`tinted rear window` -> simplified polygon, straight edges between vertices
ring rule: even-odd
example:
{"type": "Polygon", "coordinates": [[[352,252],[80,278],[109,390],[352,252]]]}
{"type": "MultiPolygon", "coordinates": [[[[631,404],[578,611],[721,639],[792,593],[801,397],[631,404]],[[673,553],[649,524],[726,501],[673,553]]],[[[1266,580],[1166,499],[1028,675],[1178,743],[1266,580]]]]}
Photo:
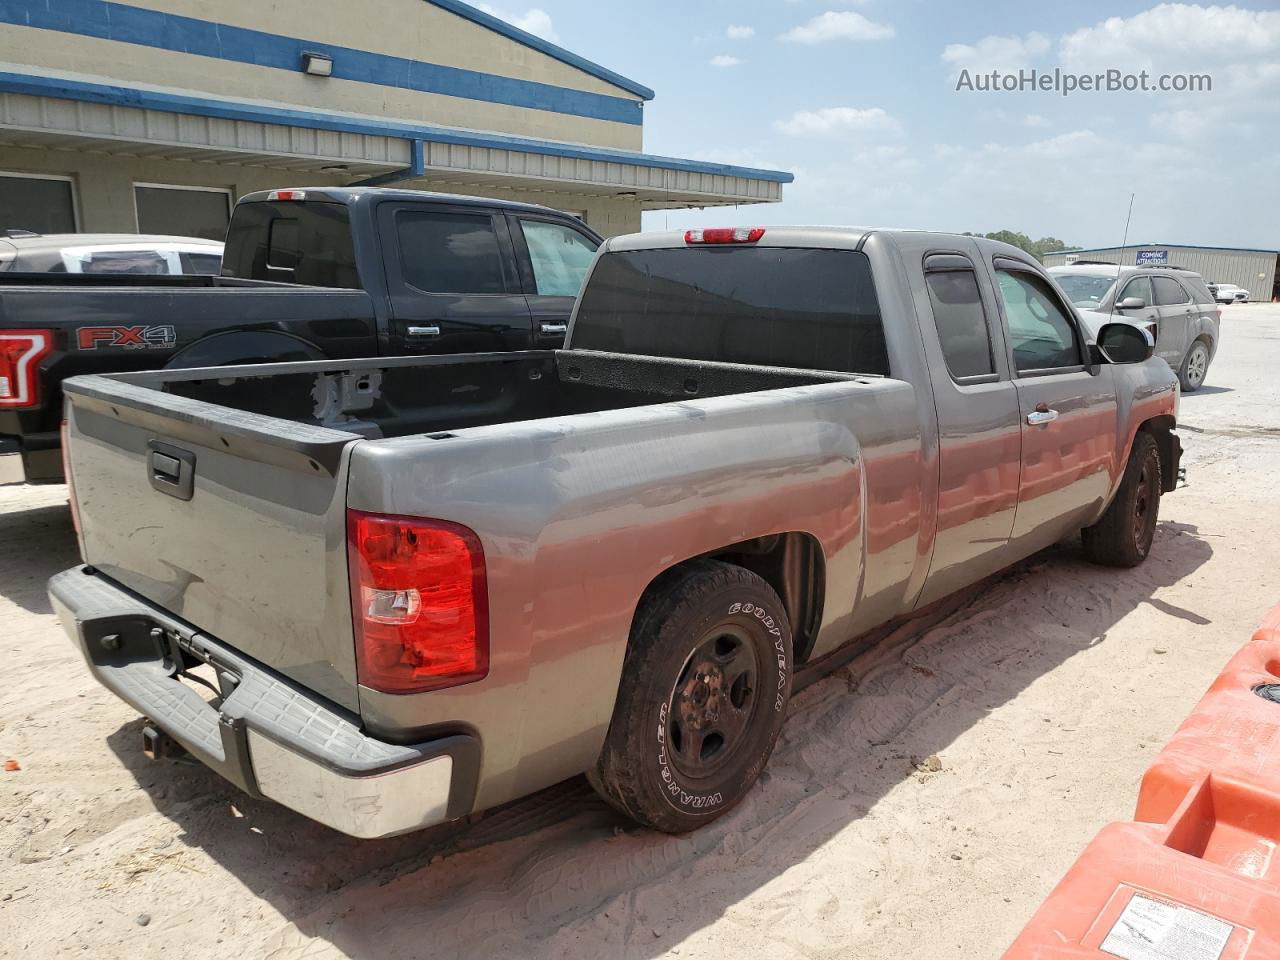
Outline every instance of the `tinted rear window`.
{"type": "Polygon", "coordinates": [[[347,207],[339,203],[305,202],[256,202],[239,204],[233,214],[223,258],[222,275],[252,279],[281,281],[333,287],[360,288],[347,207]]]}
{"type": "Polygon", "coordinates": [[[395,219],[403,274],[406,281],[421,291],[435,293],[489,294],[503,293],[506,289],[499,243],[490,214],[464,214],[402,210],[397,212],[395,219]]]}
{"type": "Polygon", "coordinates": [[[886,375],[889,371],[884,335],[868,259],[856,251],[759,247],[668,249],[617,252],[601,257],[583,292],[570,345],[575,348],[690,359],[886,375]]]}

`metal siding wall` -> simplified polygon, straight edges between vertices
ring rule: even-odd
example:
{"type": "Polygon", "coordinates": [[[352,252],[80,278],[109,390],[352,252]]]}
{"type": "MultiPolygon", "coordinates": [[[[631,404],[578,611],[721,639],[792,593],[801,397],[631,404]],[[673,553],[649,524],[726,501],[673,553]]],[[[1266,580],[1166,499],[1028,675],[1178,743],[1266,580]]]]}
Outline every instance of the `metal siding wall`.
{"type": "MultiPolygon", "coordinates": [[[[642,125],[545,109],[347,79],[310,77],[297,70],[219,60],[177,51],[55,31],[0,23],[0,61],[31,67],[36,74],[69,71],[124,84],[148,84],[201,95],[265,101],[300,109],[370,113],[405,122],[423,121],[449,127],[495,131],[512,135],[632,150],[642,149],[642,125]]],[[[482,95],[485,85],[479,84],[471,94],[482,95]]],[[[510,43],[493,33],[494,42],[510,43]]],[[[643,119],[637,106],[636,121],[643,119]]]]}
{"type": "MultiPolygon", "coordinates": [[[[1141,250],[1168,250],[1170,263],[1198,273],[1208,282],[1231,283],[1248,290],[1252,300],[1270,301],[1276,276],[1277,255],[1273,253],[1171,246],[1156,243],[1083,251],[1076,255],[1083,259],[1135,265],[1137,252],[1141,250]]],[[[1060,266],[1066,263],[1066,255],[1056,254],[1045,258],[1045,266],[1060,266]]]]}
{"type": "Polygon", "coordinates": [[[302,37],[319,43],[350,47],[398,57],[431,62],[608,95],[639,99],[633,93],[423,0],[360,0],[357,4],[340,0],[311,0],[307,3],[264,3],[259,0],[122,0],[131,6],[207,21],[219,22],[280,35],[302,37]]]}

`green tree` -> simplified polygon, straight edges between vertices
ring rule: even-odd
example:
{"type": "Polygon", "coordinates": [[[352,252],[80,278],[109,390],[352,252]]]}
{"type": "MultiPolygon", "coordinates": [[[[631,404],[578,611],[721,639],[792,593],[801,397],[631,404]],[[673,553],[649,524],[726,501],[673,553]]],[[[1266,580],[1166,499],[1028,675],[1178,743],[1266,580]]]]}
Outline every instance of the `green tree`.
{"type": "Polygon", "coordinates": [[[979,236],[1013,245],[1031,254],[1042,262],[1045,254],[1052,252],[1067,250],[1080,250],[1079,246],[1070,245],[1056,237],[1048,236],[1035,240],[1020,232],[1008,230],[1001,230],[980,234],[965,232],[965,236],[979,236]]]}

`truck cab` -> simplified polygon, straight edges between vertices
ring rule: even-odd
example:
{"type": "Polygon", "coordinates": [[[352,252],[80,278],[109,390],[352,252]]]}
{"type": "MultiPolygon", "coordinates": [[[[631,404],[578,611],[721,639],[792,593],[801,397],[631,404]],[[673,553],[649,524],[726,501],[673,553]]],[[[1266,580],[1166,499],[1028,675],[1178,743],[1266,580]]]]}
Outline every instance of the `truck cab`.
{"type": "MultiPolygon", "coordinates": [[[[358,357],[549,349],[562,346],[575,297],[601,238],[576,217],[547,207],[492,199],[370,187],[263,190],[243,197],[233,211],[225,245],[205,245],[222,256],[220,275],[162,276],[163,254],[153,251],[142,258],[135,244],[124,261],[108,250],[93,256],[89,241],[55,255],[76,268],[49,273],[45,259],[7,257],[0,243],[0,483],[58,481],[64,475],[59,449],[63,378],[82,374],[358,357]],[[112,265],[141,272],[100,273],[112,265]]],[[[208,268],[175,251],[176,265],[194,272],[208,268]]]]}

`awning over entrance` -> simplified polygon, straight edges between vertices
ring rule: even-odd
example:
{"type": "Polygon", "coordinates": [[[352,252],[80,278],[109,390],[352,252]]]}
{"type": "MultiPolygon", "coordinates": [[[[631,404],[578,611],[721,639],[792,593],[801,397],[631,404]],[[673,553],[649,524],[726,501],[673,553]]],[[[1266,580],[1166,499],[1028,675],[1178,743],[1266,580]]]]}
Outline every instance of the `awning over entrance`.
{"type": "Polygon", "coordinates": [[[38,75],[0,64],[0,144],[224,164],[256,165],[275,169],[326,173],[339,182],[395,182],[399,187],[478,188],[495,187],[550,194],[613,196],[631,198],[645,209],[667,209],[781,201],[783,184],[793,180],[789,173],[656,156],[643,153],[406,122],[368,115],[300,110],[265,101],[231,100],[169,88],[124,86],[81,74],[38,75]]]}

